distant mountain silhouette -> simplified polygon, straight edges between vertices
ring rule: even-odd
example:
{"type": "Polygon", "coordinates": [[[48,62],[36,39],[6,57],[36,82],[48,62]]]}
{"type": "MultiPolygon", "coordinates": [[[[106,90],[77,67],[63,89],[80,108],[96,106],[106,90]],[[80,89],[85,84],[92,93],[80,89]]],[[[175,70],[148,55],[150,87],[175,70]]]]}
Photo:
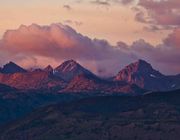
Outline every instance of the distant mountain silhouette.
{"type": "Polygon", "coordinates": [[[27,71],[16,64],[12,62],[10,62],[5,65],[3,67],[0,71],[3,73],[7,74],[18,73],[22,73],[27,72],[27,71]]]}

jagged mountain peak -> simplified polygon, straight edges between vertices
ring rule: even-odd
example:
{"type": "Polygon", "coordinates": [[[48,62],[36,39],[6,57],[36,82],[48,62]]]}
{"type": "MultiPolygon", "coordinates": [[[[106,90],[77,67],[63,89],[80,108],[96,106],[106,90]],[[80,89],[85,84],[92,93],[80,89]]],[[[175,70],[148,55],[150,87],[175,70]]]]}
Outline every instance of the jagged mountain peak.
{"type": "Polygon", "coordinates": [[[143,66],[147,65],[145,66],[151,66],[152,68],[151,64],[144,60],[140,59],[136,62],[134,63],[137,63],[139,65],[145,65],[143,66]]]}
{"type": "Polygon", "coordinates": [[[59,66],[55,69],[58,70],[59,72],[59,70],[63,72],[67,72],[72,71],[79,68],[82,68],[82,66],[74,60],[70,59],[72,60],[68,60],[64,62],[59,66]]]}
{"type": "Polygon", "coordinates": [[[138,59],[138,61],[137,62],[141,64],[148,64],[151,65],[149,63],[142,59],[138,59]]]}
{"type": "Polygon", "coordinates": [[[45,70],[43,71],[49,72],[53,72],[54,69],[53,68],[51,65],[49,65],[43,69],[45,70]]]}
{"type": "Polygon", "coordinates": [[[11,61],[8,62],[8,63],[3,66],[3,67],[10,66],[19,66],[17,64],[11,61]]]}
{"type": "Polygon", "coordinates": [[[1,71],[3,72],[1,73],[16,73],[21,72],[19,73],[25,72],[27,71],[15,63],[11,61],[10,62],[4,65],[1,71]]]}
{"type": "Polygon", "coordinates": [[[67,81],[71,80],[71,79],[80,74],[84,74],[93,75],[90,71],[85,68],[75,61],[71,59],[72,60],[68,60],[64,62],[59,66],[56,69],[55,67],[54,73],[62,78],[67,81]]]}
{"type": "Polygon", "coordinates": [[[139,59],[139,60],[133,63],[132,63],[124,68],[124,70],[127,69],[128,71],[135,72],[149,72],[154,70],[151,65],[151,64],[145,61],[146,60],[139,59]]]}
{"type": "Polygon", "coordinates": [[[125,81],[129,83],[138,85],[139,87],[144,88],[150,90],[159,91],[172,90],[176,85],[180,85],[179,84],[177,76],[175,78],[171,78],[162,74],[158,71],[153,68],[150,64],[143,60],[138,60],[138,61],[127,66],[123,69],[115,76],[114,80],[117,81],[125,81]]]}
{"type": "Polygon", "coordinates": [[[135,62],[130,64],[120,71],[116,77],[116,80],[123,80],[130,81],[132,77],[133,78],[135,77],[142,78],[144,79],[144,77],[159,77],[163,76],[160,72],[154,69],[153,68],[150,63],[147,62],[143,60],[139,59],[139,60],[135,62]]]}

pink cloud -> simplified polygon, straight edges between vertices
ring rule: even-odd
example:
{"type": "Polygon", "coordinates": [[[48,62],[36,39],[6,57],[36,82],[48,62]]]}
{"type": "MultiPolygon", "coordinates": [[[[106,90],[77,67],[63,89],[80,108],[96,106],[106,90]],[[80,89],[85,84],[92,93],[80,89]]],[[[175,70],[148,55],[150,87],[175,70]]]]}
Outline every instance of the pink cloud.
{"type": "MultiPolygon", "coordinates": [[[[28,26],[23,26],[25,25],[20,26],[17,30],[9,30],[5,33],[1,42],[1,52],[6,55],[3,57],[6,59],[16,60],[17,62],[21,63],[27,67],[26,60],[31,63],[27,64],[32,66],[32,63],[43,65],[43,66],[48,64],[47,61],[43,61],[48,59],[52,62],[56,61],[56,64],[61,62],[67,59],[74,59],[82,63],[93,70],[97,74],[100,70],[102,65],[106,65],[102,68],[107,68],[106,72],[107,75],[114,73],[111,69],[107,69],[114,66],[111,66],[115,63],[108,63],[111,61],[117,62],[117,61],[121,62],[121,60],[125,59],[130,61],[132,59],[122,52],[118,51],[114,48],[105,40],[101,40],[95,39],[93,40],[77,32],[69,26],[60,24],[52,24],[49,26],[42,26],[35,24],[28,26]]],[[[118,65],[115,69],[119,70],[121,65],[118,65]]],[[[125,64],[124,60],[121,64],[125,64]]]]}
{"type": "Polygon", "coordinates": [[[169,34],[168,36],[164,41],[165,44],[169,46],[176,47],[178,47],[180,50],[180,28],[176,28],[173,32],[174,33],[169,34]]]}
{"type": "Polygon", "coordinates": [[[141,22],[153,24],[165,26],[176,26],[176,27],[180,25],[180,5],[180,1],[178,0],[162,0],[158,1],[152,0],[139,0],[138,6],[140,6],[138,11],[136,15],[136,19],[141,22]],[[148,14],[144,13],[144,12],[141,8],[144,8],[147,13],[148,14]]]}
{"type": "Polygon", "coordinates": [[[157,46],[153,46],[142,39],[136,41],[130,46],[123,42],[118,42],[116,46],[112,46],[106,40],[92,39],[77,32],[69,26],[64,25],[60,24],[52,24],[48,26],[42,26],[35,24],[31,24],[33,25],[27,26],[22,25],[16,30],[8,30],[4,35],[0,43],[0,57],[1,55],[0,63],[3,64],[8,61],[14,61],[17,63],[27,67],[36,66],[41,66],[45,67],[46,65],[51,64],[55,66],[59,65],[63,61],[69,59],[73,59],[77,61],[83,65],[97,74],[102,75],[110,76],[114,75],[122,68],[129,63],[138,59],[143,59],[148,61],[153,64],[156,68],[165,73],[171,74],[180,72],[180,65],[178,60],[180,60],[180,48],[179,35],[180,30],[178,28],[166,38],[163,43],[157,46]]]}

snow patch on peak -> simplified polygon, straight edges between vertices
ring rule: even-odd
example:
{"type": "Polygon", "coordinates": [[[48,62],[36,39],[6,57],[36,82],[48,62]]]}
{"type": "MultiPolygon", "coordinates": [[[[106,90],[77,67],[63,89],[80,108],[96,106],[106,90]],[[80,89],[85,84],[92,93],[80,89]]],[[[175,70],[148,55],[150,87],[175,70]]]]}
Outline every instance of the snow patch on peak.
{"type": "Polygon", "coordinates": [[[156,76],[152,74],[150,74],[150,77],[156,78],[156,76]]]}
{"type": "Polygon", "coordinates": [[[71,71],[75,69],[76,69],[77,65],[77,63],[75,63],[72,61],[70,62],[66,65],[65,66],[62,70],[62,72],[66,72],[71,71]]]}

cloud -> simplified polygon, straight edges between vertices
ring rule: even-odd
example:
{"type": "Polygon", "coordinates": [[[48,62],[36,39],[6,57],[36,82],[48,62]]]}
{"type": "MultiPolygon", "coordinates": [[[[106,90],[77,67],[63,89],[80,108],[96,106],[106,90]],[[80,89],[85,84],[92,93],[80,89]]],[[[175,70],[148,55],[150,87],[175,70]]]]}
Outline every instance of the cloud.
{"type": "Polygon", "coordinates": [[[153,32],[165,30],[170,30],[174,29],[170,26],[166,26],[152,25],[147,25],[143,27],[144,30],[149,32],[153,32]]]}
{"type": "Polygon", "coordinates": [[[180,24],[180,1],[178,0],[143,0],[139,0],[138,6],[140,7],[136,9],[138,9],[139,10],[136,15],[136,20],[140,21],[140,22],[152,24],[166,26],[178,27],[180,24]]]}
{"type": "Polygon", "coordinates": [[[49,64],[53,64],[55,66],[59,65],[63,61],[69,59],[73,59],[79,62],[84,66],[88,68],[97,74],[102,75],[110,76],[114,75],[122,68],[129,63],[137,60],[138,59],[144,59],[150,62],[158,69],[165,73],[180,73],[180,65],[178,60],[180,60],[180,45],[179,38],[180,30],[178,29],[174,30],[163,42],[157,46],[154,46],[141,39],[136,41],[131,45],[127,45],[126,43],[119,41],[116,46],[112,46],[106,40],[92,39],[77,32],[69,26],[60,24],[52,24],[48,26],[42,26],[35,24],[33,24],[29,26],[22,25],[16,30],[8,30],[4,35],[0,43],[0,57],[1,55],[0,63],[3,64],[8,61],[14,61],[27,67],[34,66],[45,66],[49,64]]]}
{"type": "MultiPolygon", "coordinates": [[[[105,40],[101,40],[95,39],[93,40],[77,32],[69,26],[60,24],[52,24],[48,26],[42,26],[35,24],[28,26],[22,25],[16,30],[9,30],[4,34],[3,38],[0,42],[0,47],[1,53],[5,55],[3,60],[10,60],[15,61],[19,63],[25,62],[25,60],[32,60],[28,62],[36,62],[36,65],[40,64],[44,66],[48,64],[45,60],[48,58],[53,62],[57,62],[58,64],[64,60],[69,59],[74,59],[80,62],[89,62],[84,64],[91,69],[95,72],[99,72],[100,66],[105,65],[102,67],[107,69],[105,74],[111,74],[115,72],[107,68],[112,66],[117,61],[120,63],[125,65],[127,61],[129,62],[133,60],[122,52],[118,52],[116,48],[112,48],[112,46],[105,40]],[[110,64],[110,61],[115,62],[110,64]],[[93,65],[90,64],[93,63],[93,65]]],[[[120,64],[114,67],[116,73],[120,68],[120,64]]],[[[31,63],[28,65],[32,65],[31,63]]]]}
{"type": "Polygon", "coordinates": [[[175,28],[177,29],[174,29],[173,33],[169,34],[167,38],[164,40],[164,44],[167,44],[165,45],[170,46],[174,48],[179,48],[180,50],[180,28],[175,28]]]}

